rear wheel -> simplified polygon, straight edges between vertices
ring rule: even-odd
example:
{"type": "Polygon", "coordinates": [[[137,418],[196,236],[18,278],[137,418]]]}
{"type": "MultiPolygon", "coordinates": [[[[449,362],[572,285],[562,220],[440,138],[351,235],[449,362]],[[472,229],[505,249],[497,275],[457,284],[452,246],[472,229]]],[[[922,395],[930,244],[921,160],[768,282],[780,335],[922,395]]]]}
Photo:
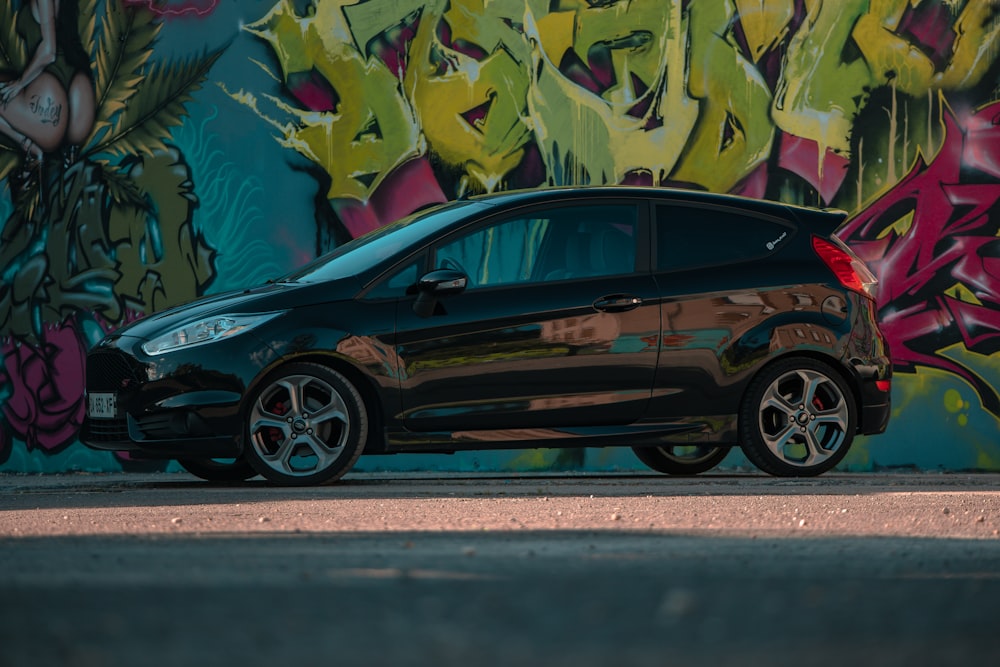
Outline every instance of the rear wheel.
{"type": "Polygon", "coordinates": [[[257,471],[245,460],[241,458],[235,459],[181,459],[177,461],[186,471],[206,481],[233,482],[244,481],[257,475],[257,471]]]}
{"type": "Polygon", "coordinates": [[[660,447],[636,447],[632,449],[641,462],[656,471],[672,475],[695,475],[715,468],[729,453],[729,447],[694,446],[686,445],[672,445],[660,447]]]}
{"type": "Polygon", "coordinates": [[[815,476],[832,469],[843,459],[851,446],[856,428],[856,402],[847,384],[828,364],[812,359],[790,359],[780,361],[766,368],[750,384],[740,413],[740,431],[743,449],[748,459],[762,471],[775,476],[815,476]]]}
{"type": "Polygon", "coordinates": [[[279,369],[260,385],[246,411],[245,424],[247,442],[246,457],[253,467],[270,482],[286,486],[302,486],[318,484],[338,479],[350,469],[361,454],[368,432],[367,414],[360,393],[342,374],[320,364],[302,362],[289,364],[279,369]]]}

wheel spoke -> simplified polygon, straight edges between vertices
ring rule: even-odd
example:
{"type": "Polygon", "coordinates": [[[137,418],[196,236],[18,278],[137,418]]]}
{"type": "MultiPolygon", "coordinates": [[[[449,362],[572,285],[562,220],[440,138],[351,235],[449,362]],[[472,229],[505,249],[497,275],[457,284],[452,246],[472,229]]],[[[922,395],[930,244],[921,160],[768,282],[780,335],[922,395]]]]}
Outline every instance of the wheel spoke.
{"type": "Polygon", "coordinates": [[[805,446],[807,454],[801,465],[809,466],[818,464],[830,457],[836,449],[832,450],[824,448],[814,428],[809,428],[805,433],[805,446]]]}
{"type": "Polygon", "coordinates": [[[330,421],[336,421],[346,425],[349,421],[347,414],[347,408],[339,394],[334,394],[328,404],[320,408],[309,413],[309,419],[315,426],[330,421]]]}
{"type": "Polygon", "coordinates": [[[777,383],[774,383],[768,390],[761,404],[761,409],[765,410],[768,408],[772,408],[787,416],[792,415],[796,412],[796,406],[790,402],[778,392],[777,383]]]}
{"type": "Polygon", "coordinates": [[[264,404],[265,396],[261,395],[256,401],[254,407],[254,414],[257,416],[256,421],[268,423],[262,425],[281,427],[285,422],[285,416],[271,410],[264,404]]]}
{"type": "Polygon", "coordinates": [[[291,405],[288,413],[294,417],[302,416],[304,403],[303,394],[303,386],[308,382],[307,378],[296,377],[277,383],[281,386],[285,388],[288,392],[291,405]]]}
{"type": "Polygon", "coordinates": [[[319,437],[314,434],[299,439],[299,445],[308,447],[317,459],[316,466],[317,469],[323,469],[335,461],[343,449],[341,444],[331,447],[319,437]]]}
{"type": "Polygon", "coordinates": [[[252,434],[263,428],[275,428],[281,430],[285,437],[289,436],[286,420],[277,415],[271,414],[258,410],[259,415],[252,421],[251,428],[252,434]]]}
{"type": "Polygon", "coordinates": [[[826,411],[815,414],[814,427],[818,427],[821,425],[826,425],[835,427],[842,432],[847,430],[847,418],[846,409],[838,408],[830,411],[826,411]]]}
{"type": "Polygon", "coordinates": [[[262,458],[272,464],[272,466],[277,466],[285,472],[290,474],[294,472],[290,462],[297,441],[287,435],[283,439],[277,450],[272,455],[265,452],[259,452],[262,458]]]}
{"type": "Polygon", "coordinates": [[[765,433],[763,435],[765,441],[770,450],[780,457],[784,458],[783,450],[786,445],[790,443],[798,431],[796,424],[792,423],[788,423],[781,428],[778,433],[772,435],[765,433]]]}
{"type": "Polygon", "coordinates": [[[284,472],[291,475],[302,474],[303,470],[293,464],[293,457],[302,456],[301,449],[306,447],[315,459],[315,463],[310,466],[310,470],[322,470],[336,460],[343,448],[342,444],[331,448],[320,438],[314,434],[297,437],[285,437],[274,454],[261,453],[261,457],[284,472]]]}
{"type": "Polygon", "coordinates": [[[812,406],[815,399],[817,390],[823,383],[828,381],[824,376],[811,372],[804,371],[799,373],[803,383],[801,400],[803,405],[807,407],[812,406]]]}

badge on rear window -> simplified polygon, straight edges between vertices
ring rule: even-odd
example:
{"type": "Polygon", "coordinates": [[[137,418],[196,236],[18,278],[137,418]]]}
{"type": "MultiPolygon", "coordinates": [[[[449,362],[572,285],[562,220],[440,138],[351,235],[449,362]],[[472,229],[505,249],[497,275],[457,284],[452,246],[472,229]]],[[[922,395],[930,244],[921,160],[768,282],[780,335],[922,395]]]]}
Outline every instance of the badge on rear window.
{"type": "Polygon", "coordinates": [[[772,241],[767,242],[766,246],[769,251],[773,251],[777,244],[784,240],[787,236],[787,232],[783,232],[778,238],[772,241]]]}

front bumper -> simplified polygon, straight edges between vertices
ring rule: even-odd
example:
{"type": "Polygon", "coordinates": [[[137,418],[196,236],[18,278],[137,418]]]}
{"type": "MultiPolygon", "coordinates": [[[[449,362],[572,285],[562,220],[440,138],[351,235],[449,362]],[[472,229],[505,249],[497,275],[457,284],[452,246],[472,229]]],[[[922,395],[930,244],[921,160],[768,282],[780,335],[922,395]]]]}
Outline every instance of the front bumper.
{"type": "Polygon", "coordinates": [[[242,447],[238,439],[231,435],[215,435],[204,432],[203,421],[194,413],[159,415],[141,422],[128,414],[112,419],[101,419],[85,418],[80,435],[81,441],[91,449],[110,451],[125,451],[139,454],[147,458],[227,458],[241,455],[242,447]],[[151,421],[156,423],[154,427],[149,426],[151,421]]]}
{"type": "MultiPolygon", "coordinates": [[[[250,380],[260,369],[248,360],[248,351],[227,345],[205,345],[184,354],[164,355],[152,358],[142,353],[138,339],[121,337],[92,350],[86,358],[87,393],[114,393],[118,409],[111,418],[84,417],[79,440],[92,449],[111,451],[126,451],[145,458],[227,458],[242,454],[241,401],[250,380]]],[[[243,335],[242,345],[259,349],[260,344],[243,335]]]]}

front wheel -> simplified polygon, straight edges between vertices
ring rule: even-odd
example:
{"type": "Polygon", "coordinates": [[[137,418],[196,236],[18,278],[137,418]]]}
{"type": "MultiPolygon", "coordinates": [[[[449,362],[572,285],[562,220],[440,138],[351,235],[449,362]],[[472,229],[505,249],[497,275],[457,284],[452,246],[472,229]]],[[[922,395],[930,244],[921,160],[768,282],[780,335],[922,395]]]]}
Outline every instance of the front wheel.
{"type": "Polygon", "coordinates": [[[271,483],[286,486],[302,486],[318,484],[338,479],[351,468],[361,454],[368,432],[367,414],[360,393],[343,375],[321,364],[301,362],[284,365],[261,383],[245,413],[245,426],[247,442],[246,456],[251,465],[271,483]]]}
{"type": "Polygon", "coordinates": [[[847,384],[833,368],[818,360],[798,358],[780,361],[764,369],[750,384],[740,412],[740,432],[743,449],[748,459],[762,471],[775,476],[792,477],[816,476],[833,468],[844,458],[850,448],[856,428],[856,401],[847,384]]]}
{"type": "Polygon", "coordinates": [[[639,460],[653,470],[672,475],[695,475],[715,468],[729,454],[729,447],[723,447],[676,445],[657,447],[634,447],[633,450],[639,460]]]}

